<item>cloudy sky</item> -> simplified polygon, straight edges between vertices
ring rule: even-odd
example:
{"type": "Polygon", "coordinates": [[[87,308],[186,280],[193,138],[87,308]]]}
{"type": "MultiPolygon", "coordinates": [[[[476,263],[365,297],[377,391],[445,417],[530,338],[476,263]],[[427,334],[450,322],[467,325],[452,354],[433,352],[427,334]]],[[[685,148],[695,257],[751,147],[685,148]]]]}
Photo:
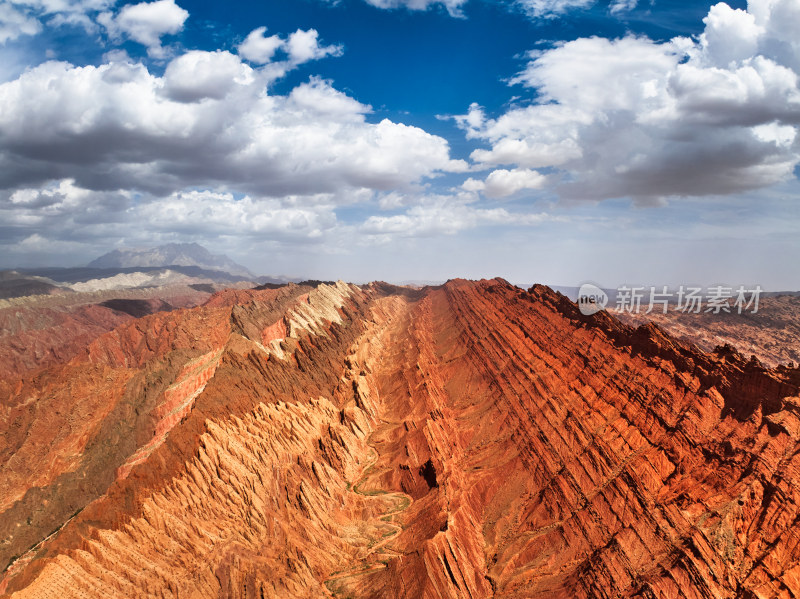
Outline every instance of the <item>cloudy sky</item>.
{"type": "Polygon", "coordinates": [[[108,0],[0,0],[0,266],[81,265],[111,249],[195,241],[260,273],[355,280],[441,280],[453,277],[502,276],[516,283],[581,284],[759,284],[768,289],[800,289],[800,87],[800,0],[757,0],[723,3],[665,0],[273,0],[228,3],[193,0],[159,0],[139,3],[108,0]]]}

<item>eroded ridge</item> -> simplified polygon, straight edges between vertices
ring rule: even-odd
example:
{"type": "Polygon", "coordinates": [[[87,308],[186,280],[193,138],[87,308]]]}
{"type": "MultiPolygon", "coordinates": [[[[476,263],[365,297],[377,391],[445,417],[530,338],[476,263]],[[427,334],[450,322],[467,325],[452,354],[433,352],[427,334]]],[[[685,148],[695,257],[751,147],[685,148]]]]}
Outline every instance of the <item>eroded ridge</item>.
{"type": "Polygon", "coordinates": [[[790,368],[768,370],[725,347],[707,355],[650,325],[633,330],[603,313],[586,318],[565,298],[540,285],[525,291],[497,279],[477,282],[458,280],[419,290],[377,283],[362,287],[344,284],[218,293],[202,307],[137,319],[95,340],[80,357],[27,379],[3,382],[4,468],[17,476],[1,486],[0,551],[6,565],[0,591],[12,597],[424,597],[767,597],[800,595],[800,552],[794,525],[798,517],[798,442],[800,438],[800,371],[790,368]]]}

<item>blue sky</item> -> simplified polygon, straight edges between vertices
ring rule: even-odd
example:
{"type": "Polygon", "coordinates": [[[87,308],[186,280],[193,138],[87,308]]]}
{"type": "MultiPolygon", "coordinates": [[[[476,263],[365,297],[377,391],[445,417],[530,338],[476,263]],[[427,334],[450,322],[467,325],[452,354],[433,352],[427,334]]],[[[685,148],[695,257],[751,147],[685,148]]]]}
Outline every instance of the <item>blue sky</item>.
{"type": "Polygon", "coordinates": [[[798,181],[800,104],[799,0],[728,2],[545,0],[270,0],[226,5],[212,1],[0,0],[0,267],[83,264],[109,249],[194,240],[263,274],[392,281],[501,276],[515,282],[575,285],[592,280],[602,285],[759,284],[768,289],[800,289],[798,181]]]}

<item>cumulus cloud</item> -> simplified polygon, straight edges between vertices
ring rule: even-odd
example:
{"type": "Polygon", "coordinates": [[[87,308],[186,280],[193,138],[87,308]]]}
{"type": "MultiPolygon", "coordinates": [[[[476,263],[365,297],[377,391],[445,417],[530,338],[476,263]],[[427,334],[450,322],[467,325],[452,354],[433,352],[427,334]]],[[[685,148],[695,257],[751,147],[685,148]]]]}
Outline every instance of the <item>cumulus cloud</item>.
{"type": "Polygon", "coordinates": [[[18,189],[5,195],[4,200],[0,200],[0,204],[5,209],[36,210],[35,214],[21,214],[24,219],[36,217],[45,219],[50,218],[59,218],[71,213],[78,207],[101,208],[105,211],[115,212],[127,208],[130,202],[131,194],[126,192],[106,193],[93,193],[88,190],[77,188],[73,179],[65,179],[40,188],[26,188],[18,189]]]}
{"type": "MultiPolygon", "coordinates": [[[[440,235],[452,235],[462,231],[486,225],[505,225],[530,226],[554,219],[550,215],[543,213],[513,213],[504,208],[487,208],[476,205],[477,197],[470,192],[450,195],[433,195],[414,198],[414,204],[403,213],[391,215],[371,215],[359,228],[360,233],[374,237],[426,237],[440,235]]],[[[394,206],[405,205],[406,201],[399,201],[394,206]]]]}
{"type": "Polygon", "coordinates": [[[704,33],[695,41],[680,37],[661,43],[633,35],[620,39],[582,38],[534,54],[514,82],[536,90],[538,97],[535,105],[513,108],[496,118],[488,118],[476,104],[456,120],[470,138],[484,140],[489,147],[476,150],[471,157],[482,169],[510,165],[517,169],[554,168],[562,180],[557,190],[565,198],[590,199],[629,197],[647,203],[669,196],[694,196],[735,193],[767,186],[789,178],[800,161],[797,132],[800,121],[800,91],[798,87],[800,43],[791,32],[800,30],[800,13],[794,0],[752,0],[747,11],[735,10],[723,3],[713,6],[706,17],[704,33]]]}
{"type": "Polygon", "coordinates": [[[133,5],[126,5],[116,16],[108,12],[103,13],[97,18],[112,38],[117,38],[123,35],[145,46],[150,56],[160,58],[165,57],[165,51],[161,44],[162,37],[179,33],[189,15],[187,11],[175,4],[174,0],[158,0],[149,3],[145,2],[133,5]]]}
{"type": "MultiPolygon", "coordinates": [[[[0,85],[0,237],[9,255],[46,259],[49,249],[83,244],[86,254],[124,239],[135,245],[187,239],[250,239],[252,243],[315,244],[345,237],[358,224],[342,224],[335,211],[345,205],[368,206],[376,195],[424,188],[428,179],[450,172],[467,172],[466,162],[451,159],[447,141],[424,130],[385,119],[369,121],[372,109],[333,87],[332,82],[314,76],[280,96],[269,93],[274,81],[299,64],[341,52],[338,46],[323,45],[315,30],[299,30],[285,37],[277,36],[274,51],[264,47],[265,29],[256,29],[234,54],[227,51],[186,51],[168,61],[158,73],[119,50],[107,53],[103,64],[80,66],[54,61],[43,63],[0,85]]],[[[140,32],[135,35],[152,48],[160,48],[161,27],[150,39],[140,32]]],[[[127,27],[125,35],[134,35],[122,11],[112,22],[127,27]]]]}
{"type": "Polygon", "coordinates": [[[488,198],[500,198],[509,196],[522,190],[535,190],[544,187],[548,178],[535,170],[527,169],[516,169],[510,170],[498,169],[491,172],[484,182],[475,183],[473,179],[469,179],[465,184],[465,189],[481,190],[488,198]]]}
{"type": "Polygon", "coordinates": [[[333,45],[331,46],[320,46],[318,38],[318,31],[311,29],[306,31],[298,30],[290,35],[285,45],[287,51],[291,62],[295,64],[300,64],[313,60],[317,60],[329,55],[337,55],[341,54],[341,47],[333,45]]]}
{"type": "Polygon", "coordinates": [[[313,78],[284,96],[270,96],[266,90],[272,73],[247,66],[231,53],[192,51],[172,60],[160,78],[141,64],[118,62],[80,68],[64,62],[47,62],[0,86],[0,190],[44,185],[53,180],[72,178],[79,187],[92,190],[135,189],[163,196],[188,187],[228,188],[260,196],[325,193],[364,188],[386,189],[407,187],[442,172],[466,170],[464,162],[450,159],[448,142],[423,130],[387,120],[371,123],[365,118],[371,109],[333,88],[329,82],[313,78]]]}
{"type": "Polygon", "coordinates": [[[96,31],[96,25],[91,16],[107,9],[115,0],[0,0],[0,45],[24,36],[33,36],[43,31],[43,21],[51,26],[72,25],[80,26],[90,33],[96,31]]]}
{"type": "Polygon", "coordinates": [[[102,192],[80,188],[69,178],[38,188],[24,188],[9,192],[0,192],[0,237],[5,255],[37,260],[51,259],[68,247],[68,256],[91,256],[119,244],[121,240],[130,245],[147,245],[162,242],[201,239],[208,241],[227,239],[232,246],[243,247],[266,240],[287,246],[316,245],[332,239],[342,228],[334,210],[344,199],[330,194],[311,196],[286,196],[279,199],[237,195],[213,190],[184,190],[161,197],[122,190],[102,192]]]}
{"type": "Polygon", "coordinates": [[[10,40],[13,40],[24,35],[34,35],[41,30],[41,23],[35,18],[18,9],[15,5],[10,2],[0,2],[0,44],[3,44],[10,40]]]}
{"type": "Polygon", "coordinates": [[[202,232],[204,236],[249,236],[284,241],[296,241],[309,242],[322,237],[325,232],[338,225],[331,198],[308,199],[304,205],[292,205],[293,197],[280,200],[267,198],[255,199],[248,196],[237,199],[230,193],[224,193],[207,190],[199,190],[177,192],[165,198],[146,203],[136,209],[135,221],[146,222],[152,229],[172,233],[185,233],[189,236],[202,232]]]}
{"type": "Polygon", "coordinates": [[[159,0],[124,6],[116,15],[110,10],[117,0],[0,0],[0,45],[25,35],[32,36],[41,32],[45,26],[56,27],[68,25],[81,27],[88,33],[99,32],[98,23],[102,25],[112,39],[129,38],[146,46],[151,56],[161,58],[165,55],[161,42],[162,36],[179,33],[190,13],[175,4],[174,0],[159,0]]]}
{"type": "Polygon", "coordinates": [[[328,252],[352,247],[355,235],[362,245],[381,245],[405,238],[446,236],[484,226],[536,226],[542,223],[566,220],[544,213],[520,213],[493,206],[484,207],[475,193],[429,194],[383,193],[388,214],[373,214],[356,223],[344,222],[337,217],[337,208],[349,201],[357,201],[363,208],[375,195],[366,189],[344,194],[289,195],[278,198],[260,197],[209,189],[187,189],[161,196],[120,190],[103,192],[81,188],[70,178],[37,188],[24,188],[9,192],[0,192],[0,237],[7,255],[49,260],[63,249],[73,256],[91,256],[121,243],[134,246],[195,239],[211,244],[222,244],[240,250],[267,241],[274,247],[295,251],[324,246],[328,252]]]}
{"type": "Polygon", "coordinates": [[[238,52],[241,57],[253,63],[262,65],[272,62],[277,52],[281,51],[285,53],[287,57],[285,62],[287,67],[293,67],[314,60],[318,60],[328,56],[339,56],[342,52],[341,45],[322,45],[319,40],[318,33],[315,29],[303,30],[299,29],[284,39],[278,35],[266,36],[266,27],[261,27],[252,31],[238,47],[238,52]]]}
{"type": "Polygon", "coordinates": [[[125,218],[126,213],[134,204],[133,194],[127,191],[97,192],[79,188],[72,179],[65,179],[40,187],[0,192],[0,237],[3,241],[4,252],[34,253],[43,252],[57,244],[85,244],[99,238],[112,239],[126,227],[120,225],[125,218]]]}
{"type": "Polygon", "coordinates": [[[284,46],[285,42],[279,35],[265,36],[267,29],[266,27],[259,27],[251,32],[244,41],[238,47],[238,54],[248,61],[258,64],[265,64],[271,61],[276,52],[284,46]]]}
{"type": "Polygon", "coordinates": [[[546,176],[532,169],[498,169],[493,171],[483,180],[469,178],[461,185],[461,189],[467,192],[482,192],[486,197],[494,199],[503,198],[524,190],[535,190],[543,188],[549,180],[546,176]]]}
{"type": "Polygon", "coordinates": [[[194,102],[206,99],[222,100],[232,91],[239,87],[246,87],[254,82],[255,74],[251,68],[243,64],[236,56],[224,51],[209,52],[201,51],[189,51],[170,62],[163,76],[164,90],[168,98],[180,102],[194,102]]]}

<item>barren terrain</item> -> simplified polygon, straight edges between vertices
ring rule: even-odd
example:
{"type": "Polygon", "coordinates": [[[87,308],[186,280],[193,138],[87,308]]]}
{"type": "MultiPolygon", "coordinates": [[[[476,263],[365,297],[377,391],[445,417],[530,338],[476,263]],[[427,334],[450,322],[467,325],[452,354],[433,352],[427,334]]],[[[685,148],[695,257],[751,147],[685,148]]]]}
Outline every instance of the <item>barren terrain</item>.
{"type": "Polygon", "coordinates": [[[92,340],[73,356],[30,373],[10,374],[0,381],[0,593],[13,598],[158,597],[425,597],[774,597],[800,594],[800,493],[800,369],[769,369],[728,347],[706,354],[650,325],[632,329],[605,313],[584,317],[568,299],[540,285],[524,291],[496,278],[477,282],[454,280],[442,286],[411,289],[381,284],[289,285],[275,289],[222,291],[200,306],[130,318],[92,340]]]}

